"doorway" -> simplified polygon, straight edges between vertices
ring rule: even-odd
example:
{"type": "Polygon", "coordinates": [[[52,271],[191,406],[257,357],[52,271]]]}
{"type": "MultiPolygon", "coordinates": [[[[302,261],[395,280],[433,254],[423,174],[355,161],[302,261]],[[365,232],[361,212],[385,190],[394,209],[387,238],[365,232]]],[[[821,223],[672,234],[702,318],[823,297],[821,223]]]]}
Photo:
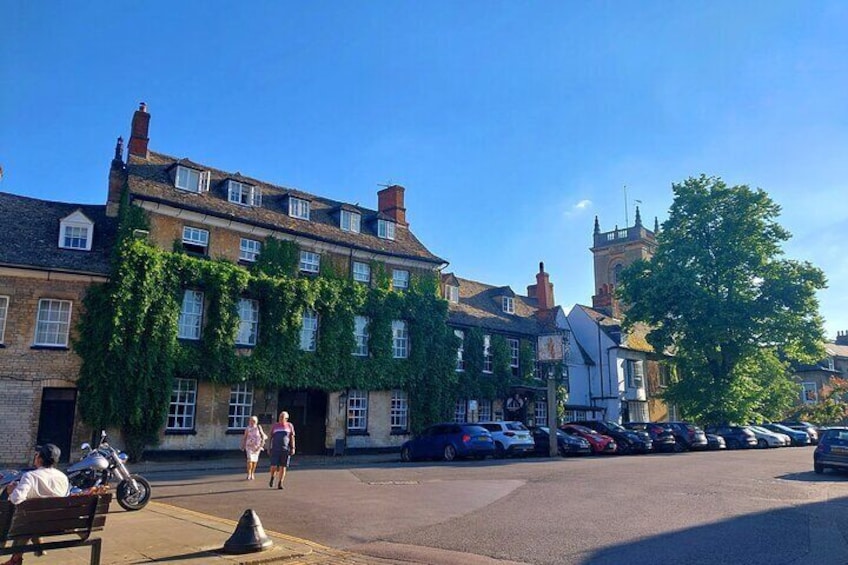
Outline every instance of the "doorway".
{"type": "Polygon", "coordinates": [[[311,389],[307,390],[279,390],[278,403],[279,411],[288,411],[290,416],[290,421],[294,425],[297,437],[296,444],[298,453],[310,455],[325,455],[328,451],[325,444],[326,440],[326,423],[328,394],[323,391],[311,389]]]}
{"type": "Polygon", "coordinates": [[[74,424],[77,390],[73,388],[43,388],[37,436],[37,444],[52,443],[58,446],[61,451],[60,462],[68,462],[70,459],[72,435],[74,424]]]}

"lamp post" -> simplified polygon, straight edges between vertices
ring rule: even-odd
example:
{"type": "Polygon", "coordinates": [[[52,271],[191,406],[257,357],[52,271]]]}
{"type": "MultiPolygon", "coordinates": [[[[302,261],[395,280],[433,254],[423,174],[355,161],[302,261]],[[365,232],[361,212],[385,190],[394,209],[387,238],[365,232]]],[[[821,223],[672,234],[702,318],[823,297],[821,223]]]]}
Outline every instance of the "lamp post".
{"type": "Polygon", "coordinates": [[[549,439],[549,457],[558,457],[557,426],[557,386],[563,375],[563,370],[567,365],[567,353],[569,349],[569,342],[567,332],[559,331],[555,333],[539,336],[537,346],[537,360],[541,374],[543,367],[547,386],[547,403],[549,439]],[[556,368],[560,368],[559,375],[556,368]]]}

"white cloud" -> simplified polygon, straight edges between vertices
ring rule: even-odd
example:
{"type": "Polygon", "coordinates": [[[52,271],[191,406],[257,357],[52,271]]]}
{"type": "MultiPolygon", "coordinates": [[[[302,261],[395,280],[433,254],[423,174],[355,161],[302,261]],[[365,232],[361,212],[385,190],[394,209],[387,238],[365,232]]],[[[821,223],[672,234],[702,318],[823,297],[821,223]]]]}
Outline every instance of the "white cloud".
{"type": "Polygon", "coordinates": [[[583,199],[578,202],[570,207],[569,209],[564,212],[564,216],[567,218],[575,217],[592,208],[592,201],[587,199],[583,199]]]}

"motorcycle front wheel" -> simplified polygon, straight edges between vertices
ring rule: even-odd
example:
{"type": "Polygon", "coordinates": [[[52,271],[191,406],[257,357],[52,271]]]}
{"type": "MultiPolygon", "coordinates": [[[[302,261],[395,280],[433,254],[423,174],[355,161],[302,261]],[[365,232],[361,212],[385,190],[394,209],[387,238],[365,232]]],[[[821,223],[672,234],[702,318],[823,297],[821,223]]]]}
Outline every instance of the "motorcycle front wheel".
{"type": "Polygon", "coordinates": [[[118,484],[117,491],[117,500],[120,506],[128,511],[135,511],[144,508],[150,500],[151,494],[151,488],[149,483],[146,479],[139,475],[134,475],[130,476],[136,482],[138,489],[133,489],[131,480],[125,480],[118,484]]]}

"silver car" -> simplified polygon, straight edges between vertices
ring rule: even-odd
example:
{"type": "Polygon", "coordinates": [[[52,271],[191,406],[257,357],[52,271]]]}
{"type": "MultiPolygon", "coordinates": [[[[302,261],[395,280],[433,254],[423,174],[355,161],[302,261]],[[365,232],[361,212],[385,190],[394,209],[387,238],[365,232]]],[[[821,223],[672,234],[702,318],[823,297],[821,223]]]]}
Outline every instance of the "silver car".
{"type": "Polygon", "coordinates": [[[517,421],[486,421],[474,423],[488,430],[491,434],[495,442],[495,457],[500,457],[532,454],[535,448],[535,443],[531,433],[527,427],[522,423],[517,421]]]}

